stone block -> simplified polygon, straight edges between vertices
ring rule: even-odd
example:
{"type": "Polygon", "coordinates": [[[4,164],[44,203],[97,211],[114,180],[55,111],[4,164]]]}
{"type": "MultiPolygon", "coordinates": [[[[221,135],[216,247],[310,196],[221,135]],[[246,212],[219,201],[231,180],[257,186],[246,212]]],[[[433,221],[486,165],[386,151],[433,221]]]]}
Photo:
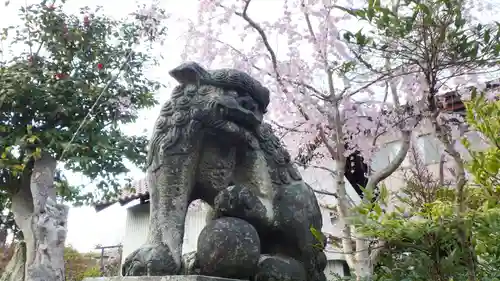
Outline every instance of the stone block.
{"type": "Polygon", "coordinates": [[[235,279],[231,279],[216,277],[197,275],[174,275],[170,276],[133,276],[119,277],[121,276],[113,277],[98,277],[86,278],[82,281],[246,281],[248,280],[235,279]]]}

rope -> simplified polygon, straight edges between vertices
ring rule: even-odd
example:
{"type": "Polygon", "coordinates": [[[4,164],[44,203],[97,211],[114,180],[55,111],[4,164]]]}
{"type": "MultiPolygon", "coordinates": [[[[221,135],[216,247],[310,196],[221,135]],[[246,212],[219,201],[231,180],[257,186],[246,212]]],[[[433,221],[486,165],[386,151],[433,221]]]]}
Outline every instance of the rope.
{"type": "Polygon", "coordinates": [[[117,77],[118,78],[129,61],[132,55],[132,50],[130,50],[125,60],[120,67],[119,71],[115,76],[111,78],[102,90],[92,106],[84,118],[80,123],[77,129],[72,136],[72,137],[67,145],[64,149],[59,158],[59,162],[62,159],[75,139],[77,135],[83,127],[90,116],[91,114],[97,106],[100,100],[111,84],[116,81],[117,77]]]}

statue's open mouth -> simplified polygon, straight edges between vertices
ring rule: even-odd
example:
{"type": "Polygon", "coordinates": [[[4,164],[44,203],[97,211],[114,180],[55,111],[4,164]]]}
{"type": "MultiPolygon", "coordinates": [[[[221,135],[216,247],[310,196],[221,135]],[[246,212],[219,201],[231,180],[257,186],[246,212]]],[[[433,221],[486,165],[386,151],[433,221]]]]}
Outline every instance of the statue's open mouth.
{"type": "Polygon", "coordinates": [[[219,105],[222,110],[222,118],[228,121],[234,122],[237,125],[251,132],[255,132],[255,130],[262,124],[263,113],[259,112],[256,102],[249,96],[242,96],[235,99],[236,98],[220,99],[219,105]]]}
{"type": "Polygon", "coordinates": [[[231,121],[244,128],[250,131],[254,132],[263,121],[253,112],[246,109],[239,107],[241,108],[226,108],[225,119],[231,121]]]}
{"type": "Polygon", "coordinates": [[[250,97],[243,96],[238,98],[230,97],[222,97],[211,105],[207,105],[209,114],[197,116],[196,119],[203,123],[206,128],[210,128],[210,131],[216,135],[232,140],[242,139],[247,142],[250,133],[255,136],[257,130],[262,123],[263,115],[257,107],[253,106],[254,103],[250,97]]]}

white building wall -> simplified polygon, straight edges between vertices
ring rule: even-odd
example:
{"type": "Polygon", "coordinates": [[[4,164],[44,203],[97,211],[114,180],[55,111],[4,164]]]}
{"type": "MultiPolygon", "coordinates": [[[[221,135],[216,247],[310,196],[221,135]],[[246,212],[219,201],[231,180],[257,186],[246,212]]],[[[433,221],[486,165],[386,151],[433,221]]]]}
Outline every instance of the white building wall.
{"type": "Polygon", "coordinates": [[[346,263],[342,260],[329,260],[326,267],[324,272],[328,281],[337,281],[339,277],[344,277],[344,263],[346,263]]]}
{"type": "MultiPolygon", "coordinates": [[[[149,227],[149,220],[150,204],[140,204],[127,208],[127,214],[123,247],[122,261],[132,252],[146,242],[147,235],[149,227]]],[[[192,251],[196,251],[197,247],[197,239],[201,231],[206,226],[206,217],[210,209],[209,205],[203,204],[196,206],[193,203],[188,210],[185,229],[183,249],[183,253],[187,253],[192,251]]]]}
{"type": "Polygon", "coordinates": [[[149,216],[149,204],[140,204],[127,208],[125,228],[125,234],[123,240],[122,261],[122,265],[125,258],[132,252],[142,245],[146,240],[148,230],[149,216]]]}

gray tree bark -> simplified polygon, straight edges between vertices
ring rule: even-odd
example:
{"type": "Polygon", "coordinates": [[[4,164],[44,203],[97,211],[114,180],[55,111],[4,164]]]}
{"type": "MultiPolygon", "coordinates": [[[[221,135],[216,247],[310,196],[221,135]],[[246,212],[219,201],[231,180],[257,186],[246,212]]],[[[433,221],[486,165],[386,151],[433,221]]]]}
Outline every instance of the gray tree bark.
{"type": "Polygon", "coordinates": [[[0,281],[24,281],[25,263],[26,259],[25,255],[26,251],[25,243],[17,243],[15,246],[14,253],[11,259],[5,268],[4,272],[0,278],[0,281]]]}
{"type": "Polygon", "coordinates": [[[23,233],[26,247],[26,252],[24,270],[22,279],[14,279],[12,280],[39,281],[64,281],[64,246],[67,230],[67,226],[68,206],[56,203],[56,194],[53,181],[55,173],[57,161],[50,154],[43,154],[41,158],[35,161],[34,166],[30,175],[26,175],[18,191],[12,198],[12,210],[17,224],[23,233]]]}
{"type": "Polygon", "coordinates": [[[0,250],[2,250],[2,252],[5,250],[7,245],[6,244],[8,233],[7,229],[6,229],[1,226],[0,227],[0,250]]]}

